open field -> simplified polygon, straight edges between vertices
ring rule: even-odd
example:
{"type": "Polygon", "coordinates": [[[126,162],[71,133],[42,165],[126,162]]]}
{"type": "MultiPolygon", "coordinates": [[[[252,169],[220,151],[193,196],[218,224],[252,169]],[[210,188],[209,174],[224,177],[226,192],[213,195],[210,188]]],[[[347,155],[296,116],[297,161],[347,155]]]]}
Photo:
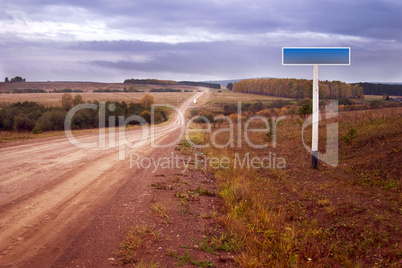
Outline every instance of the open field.
{"type": "MultiPolygon", "coordinates": [[[[383,95],[365,95],[364,98],[364,100],[368,101],[377,100],[381,100],[383,99],[383,95]]],[[[389,96],[391,98],[398,97],[400,96],[389,96]]]]}
{"type": "MultiPolygon", "coordinates": [[[[155,104],[168,104],[176,106],[192,96],[195,93],[191,92],[159,92],[155,93],[141,92],[131,93],[109,92],[107,93],[68,93],[73,96],[77,95],[81,95],[84,101],[94,101],[96,100],[100,102],[113,101],[131,103],[129,102],[139,103],[142,98],[147,94],[151,94],[154,98],[155,104]]],[[[31,101],[36,102],[42,104],[46,106],[61,106],[61,99],[64,93],[23,93],[19,94],[0,94],[0,104],[7,104],[26,101],[31,101]]]]}
{"type": "Polygon", "coordinates": [[[370,101],[375,100],[382,100],[383,96],[381,95],[365,95],[364,98],[364,100],[370,101]]]}
{"type": "Polygon", "coordinates": [[[118,90],[123,91],[124,87],[128,89],[131,87],[140,91],[148,91],[154,88],[172,88],[193,90],[197,88],[196,87],[176,85],[154,85],[122,83],[109,83],[87,82],[30,82],[8,83],[0,82],[0,92],[12,92],[13,89],[42,89],[46,91],[61,90],[66,89],[77,90],[81,90],[85,92],[91,92],[94,90],[103,90],[107,89],[112,90],[118,90]]]}
{"type": "Polygon", "coordinates": [[[239,93],[226,90],[222,90],[222,92],[218,92],[217,90],[211,90],[204,94],[197,100],[197,104],[194,106],[200,106],[208,108],[214,106],[214,104],[220,104],[218,105],[225,104],[236,103],[240,101],[244,103],[253,103],[261,101],[262,102],[269,102],[273,100],[281,99],[288,100],[293,100],[289,98],[276,97],[263,95],[239,93]]]}
{"type": "MultiPolygon", "coordinates": [[[[201,89],[197,87],[174,85],[169,86],[159,85],[128,84],[120,83],[106,83],[84,82],[23,82],[19,83],[0,83],[0,93],[10,92],[14,89],[42,89],[46,91],[60,90],[67,89],[84,91],[85,92],[73,93],[70,94],[75,95],[80,94],[83,98],[84,101],[92,101],[96,100],[100,102],[113,101],[124,101],[127,103],[134,102],[138,103],[151,89],[158,88],[168,88],[196,91],[201,89]],[[91,91],[101,89],[118,90],[123,91],[124,87],[128,89],[131,87],[143,92],[108,92],[102,93],[93,92],[91,91]]],[[[33,101],[48,106],[60,106],[63,93],[24,93],[14,94],[10,93],[8,94],[0,94],[0,104],[6,104],[27,101],[33,101]]],[[[172,93],[164,92],[151,93],[154,97],[155,104],[170,104],[176,106],[191,96],[194,92],[176,92],[172,93]]]]}

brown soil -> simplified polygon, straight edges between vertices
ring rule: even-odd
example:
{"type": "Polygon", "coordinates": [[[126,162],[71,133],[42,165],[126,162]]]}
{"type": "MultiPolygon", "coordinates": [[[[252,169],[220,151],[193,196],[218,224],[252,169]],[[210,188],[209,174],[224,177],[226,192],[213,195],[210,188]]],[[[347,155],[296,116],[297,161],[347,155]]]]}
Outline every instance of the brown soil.
{"type": "MultiPolygon", "coordinates": [[[[146,169],[130,168],[130,159],[127,153],[136,152],[142,157],[157,158],[181,154],[175,150],[176,145],[163,149],[152,149],[149,142],[139,149],[131,149],[126,152],[126,160],[118,161],[118,148],[101,149],[86,149],[78,148],[69,143],[65,136],[61,138],[48,138],[5,146],[0,151],[2,156],[0,182],[0,266],[27,267],[104,267],[116,265],[120,260],[115,253],[124,239],[124,232],[137,225],[146,225],[160,233],[160,237],[141,257],[146,261],[155,260],[168,268],[179,261],[166,253],[170,250],[175,250],[179,255],[185,251],[181,246],[194,246],[193,238],[202,239],[206,234],[206,228],[214,228],[210,219],[199,217],[219,208],[219,203],[216,197],[199,196],[195,195],[182,211],[178,206],[182,201],[174,195],[177,191],[193,190],[202,186],[212,190],[213,178],[200,172],[187,171],[182,174],[180,169],[159,169],[153,174],[153,168],[146,169]],[[157,201],[166,209],[163,217],[157,215],[150,209],[157,201]],[[171,185],[167,190],[157,189],[152,184],[158,185],[159,182],[171,185]]],[[[173,118],[170,123],[156,128],[155,134],[157,143],[166,144],[176,140],[180,133],[178,118],[173,118]]],[[[196,260],[209,260],[225,266],[232,263],[230,257],[205,254],[195,249],[187,249],[196,260]]],[[[83,142],[97,141],[98,136],[94,134],[86,134],[76,137],[83,142]]],[[[140,130],[127,131],[128,140],[133,141],[140,138],[140,130]]],[[[180,106],[182,110],[186,110],[192,99],[180,106]]]]}

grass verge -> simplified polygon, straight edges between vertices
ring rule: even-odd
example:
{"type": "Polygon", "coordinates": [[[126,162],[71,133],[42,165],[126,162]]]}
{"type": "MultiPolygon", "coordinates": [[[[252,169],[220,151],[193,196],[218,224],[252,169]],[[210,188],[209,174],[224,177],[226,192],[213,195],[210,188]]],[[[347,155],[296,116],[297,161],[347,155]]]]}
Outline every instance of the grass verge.
{"type": "MultiPolygon", "coordinates": [[[[224,212],[217,220],[227,231],[235,236],[241,246],[236,261],[242,267],[335,267],[366,267],[381,266],[400,267],[402,257],[402,209],[401,181],[402,137],[402,108],[361,111],[340,114],[338,118],[339,130],[339,165],[334,168],[321,163],[318,170],[310,169],[311,157],[301,142],[301,125],[298,118],[291,117],[278,124],[277,146],[262,150],[253,148],[242,143],[242,147],[215,148],[211,146],[203,150],[206,156],[230,159],[230,163],[236,162],[236,154],[242,156],[249,154],[250,158],[267,156],[267,151],[286,159],[286,168],[280,169],[273,167],[265,169],[228,166],[216,168],[209,167],[209,171],[215,173],[219,189],[218,194],[224,202],[224,212]]],[[[214,136],[218,144],[224,144],[230,139],[228,130],[214,136]]],[[[326,135],[325,124],[332,121],[323,121],[320,130],[320,140],[325,141],[326,135]]],[[[259,141],[264,140],[265,133],[253,133],[252,138],[259,141]]],[[[325,151],[325,142],[319,144],[321,151],[325,151]]],[[[202,140],[210,140],[211,136],[208,132],[202,140]]],[[[212,247],[200,242],[209,251],[212,247]]],[[[233,137],[238,137],[236,128],[233,137]]],[[[306,144],[310,139],[307,133],[306,144]]]]}

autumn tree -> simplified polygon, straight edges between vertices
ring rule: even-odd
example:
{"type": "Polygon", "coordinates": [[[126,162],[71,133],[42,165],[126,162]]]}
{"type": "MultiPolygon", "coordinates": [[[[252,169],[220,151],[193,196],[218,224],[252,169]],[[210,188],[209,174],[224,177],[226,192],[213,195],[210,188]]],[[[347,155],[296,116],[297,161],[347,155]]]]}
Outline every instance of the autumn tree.
{"type": "Polygon", "coordinates": [[[73,106],[74,106],[84,103],[82,96],[78,94],[79,95],[76,95],[72,101],[73,106]]]}
{"type": "Polygon", "coordinates": [[[141,99],[140,104],[145,108],[150,108],[153,103],[154,105],[154,99],[152,95],[148,94],[146,95],[141,99]]]}
{"type": "Polygon", "coordinates": [[[353,99],[354,98],[364,98],[364,91],[363,86],[362,88],[359,84],[355,84],[351,89],[353,99]]]}
{"type": "Polygon", "coordinates": [[[66,93],[64,94],[63,95],[61,101],[61,105],[62,109],[66,111],[70,110],[73,106],[73,99],[71,94],[67,93],[66,93]]]}
{"type": "Polygon", "coordinates": [[[324,83],[320,83],[319,86],[319,95],[320,99],[325,99],[329,98],[330,94],[330,90],[328,85],[324,83]]]}

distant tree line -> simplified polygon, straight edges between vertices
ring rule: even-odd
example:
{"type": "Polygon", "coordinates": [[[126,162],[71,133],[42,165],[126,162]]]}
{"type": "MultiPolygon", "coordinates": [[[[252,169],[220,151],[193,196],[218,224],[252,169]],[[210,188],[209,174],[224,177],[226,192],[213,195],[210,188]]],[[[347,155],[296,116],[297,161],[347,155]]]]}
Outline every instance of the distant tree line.
{"type": "MultiPolygon", "coordinates": [[[[103,93],[118,92],[123,92],[123,91],[116,89],[96,89],[98,90],[93,90],[93,92],[98,93],[103,93]]],[[[124,91],[127,92],[129,91],[124,91]]]]}
{"type": "MultiPolygon", "coordinates": [[[[240,81],[233,84],[233,91],[237,92],[267,95],[272,96],[294,98],[299,99],[308,98],[312,98],[312,80],[300,79],[277,79],[271,78],[269,79],[249,79],[240,81]]],[[[364,98],[363,88],[358,84],[353,85],[338,81],[319,81],[319,89],[320,98],[325,99],[354,98],[364,98]]]]}
{"type": "Polygon", "coordinates": [[[10,83],[21,82],[25,82],[25,78],[19,77],[21,76],[17,76],[15,77],[10,80],[9,80],[7,76],[5,79],[5,83],[10,83]]]}
{"type": "Polygon", "coordinates": [[[46,93],[48,92],[42,89],[14,89],[13,88],[12,93],[16,94],[25,93],[46,93]]]}
{"type": "MultiPolygon", "coordinates": [[[[365,96],[366,95],[382,95],[384,94],[392,96],[401,96],[402,94],[402,83],[401,85],[397,84],[390,84],[370,83],[359,83],[359,85],[363,87],[365,96]]],[[[351,84],[354,85],[356,84],[351,84]]]]}
{"type": "Polygon", "coordinates": [[[183,92],[179,89],[165,88],[161,88],[157,89],[151,89],[150,92],[183,92]]]}
{"type": "MultiPolygon", "coordinates": [[[[3,92],[6,93],[20,94],[25,93],[48,93],[48,91],[47,91],[43,89],[14,89],[10,92],[3,92]]],[[[64,89],[58,90],[54,89],[53,91],[49,91],[50,94],[51,93],[80,93],[85,91],[77,89],[76,90],[68,89],[64,89]]]]}
{"type": "Polygon", "coordinates": [[[123,82],[125,83],[142,84],[162,85],[177,85],[177,83],[176,81],[168,80],[148,79],[127,79],[123,82]]]}
{"type": "Polygon", "coordinates": [[[54,89],[54,90],[50,92],[55,93],[80,93],[85,91],[78,89],[73,90],[71,89],[62,89],[58,90],[54,89]]]}
{"type": "Polygon", "coordinates": [[[201,82],[183,81],[179,82],[178,81],[178,85],[194,86],[203,87],[218,89],[220,89],[220,84],[213,83],[201,82]]]}
{"type": "Polygon", "coordinates": [[[220,89],[220,84],[202,82],[182,81],[178,82],[170,80],[147,79],[127,79],[123,82],[125,83],[142,84],[163,85],[178,85],[195,86],[211,88],[220,89]]]}
{"type": "Polygon", "coordinates": [[[107,89],[101,89],[93,90],[93,92],[98,93],[102,93],[119,92],[127,93],[130,92],[143,92],[145,91],[141,91],[133,88],[134,87],[129,87],[128,90],[125,86],[123,90],[115,89],[105,88],[107,89]]]}
{"type": "MultiPolygon", "coordinates": [[[[55,131],[64,130],[64,121],[69,110],[73,107],[84,102],[80,95],[73,96],[67,93],[62,96],[61,103],[61,107],[46,107],[35,102],[20,102],[5,106],[0,107],[0,131],[31,131],[35,133],[40,133],[46,131],[55,131]]],[[[151,106],[154,102],[153,97],[148,94],[142,99],[140,103],[110,102],[105,102],[105,122],[106,126],[119,126],[119,121],[116,117],[121,116],[126,118],[132,115],[138,115],[144,119],[147,123],[151,123],[151,106]],[[107,109],[112,103],[115,109],[107,109]],[[115,118],[114,121],[109,121],[110,117],[115,118]]],[[[99,127],[99,111],[94,109],[81,109],[72,117],[72,129],[78,129],[95,128],[99,127]]],[[[160,123],[168,120],[168,110],[158,107],[155,110],[154,123],[160,123]]],[[[93,104],[99,105],[99,101],[94,101],[93,104]]],[[[140,124],[134,121],[129,124],[140,124]]]]}

